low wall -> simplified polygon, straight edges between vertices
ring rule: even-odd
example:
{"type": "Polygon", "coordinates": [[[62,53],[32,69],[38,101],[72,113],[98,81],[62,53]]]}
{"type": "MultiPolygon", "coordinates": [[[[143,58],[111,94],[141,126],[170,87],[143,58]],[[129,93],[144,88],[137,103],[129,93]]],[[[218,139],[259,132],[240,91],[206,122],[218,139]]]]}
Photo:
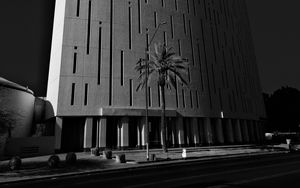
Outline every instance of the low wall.
{"type": "Polygon", "coordinates": [[[7,139],[5,150],[5,156],[8,157],[17,155],[21,157],[28,157],[46,155],[52,154],[54,153],[54,149],[55,137],[53,136],[44,136],[42,137],[33,137],[17,138],[13,138],[7,139]]]}

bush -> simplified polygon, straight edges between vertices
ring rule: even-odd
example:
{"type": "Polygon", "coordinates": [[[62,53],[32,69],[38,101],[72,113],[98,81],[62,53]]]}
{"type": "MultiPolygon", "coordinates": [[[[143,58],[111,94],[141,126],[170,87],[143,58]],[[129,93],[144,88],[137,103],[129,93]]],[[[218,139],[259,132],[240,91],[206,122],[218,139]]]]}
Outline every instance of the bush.
{"type": "Polygon", "coordinates": [[[91,148],[91,154],[95,156],[99,156],[100,154],[100,148],[91,148]]]}
{"type": "Polygon", "coordinates": [[[67,164],[71,164],[69,165],[74,164],[75,164],[77,160],[77,157],[75,153],[73,152],[71,152],[66,155],[66,159],[65,159],[67,164]]]}
{"type": "Polygon", "coordinates": [[[103,158],[106,159],[112,159],[112,151],[110,150],[106,150],[104,151],[103,152],[103,158]]]}
{"type": "Polygon", "coordinates": [[[126,163],[125,154],[117,154],[116,157],[116,162],[119,163],[126,163]]]}
{"type": "Polygon", "coordinates": [[[51,168],[57,168],[59,166],[60,160],[58,156],[57,155],[53,155],[49,157],[48,162],[48,166],[51,168]]]}
{"type": "Polygon", "coordinates": [[[10,170],[19,170],[21,167],[22,162],[20,157],[19,156],[15,156],[10,159],[12,160],[10,160],[8,165],[10,170]]]}

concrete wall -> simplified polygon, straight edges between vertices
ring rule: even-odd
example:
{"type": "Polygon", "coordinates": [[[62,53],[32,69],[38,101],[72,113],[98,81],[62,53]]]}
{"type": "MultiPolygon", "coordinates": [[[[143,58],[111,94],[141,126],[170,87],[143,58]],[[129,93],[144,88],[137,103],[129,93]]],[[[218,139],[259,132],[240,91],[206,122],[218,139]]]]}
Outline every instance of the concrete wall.
{"type": "Polygon", "coordinates": [[[11,121],[12,125],[11,134],[12,137],[25,137],[30,136],[30,132],[33,124],[34,110],[34,103],[35,97],[31,94],[27,92],[11,88],[5,87],[0,85],[0,104],[1,110],[9,114],[11,121]]]}
{"type": "MultiPolygon", "coordinates": [[[[216,0],[212,3],[207,1],[166,0],[163,6],[159,0],[145,2],[141,0],[132,1],[116,0],[82,0],[77,5],[77,0],[57,1],[54,23],[53,41],[48,83],[47,99],[53,104],[55,115],[62,116],[99,116],[104,108],[143,109],[145,105],[144,91],[135,91],[138,73],[134,69],[136,62],[143,57],[148,29],[149,39],[153,36],[156,26],[161,22],[166,21],[167,25],[162,25],[157,33],[153,43],[166,41],[167,45],[173,47],[176,53],[189,59],[189,66],[190,78],[189,87],[182,87],[180,83],[177,90],[166,91],[166,108],[175,110],[183,116],[198,117],[219,117],[222,110],[226,118],[251,119],[258,119],[264,116],[264,111],[257,68],[245,4],[245,0],[233,1],[226,1],[216,0]],[[71,105],[72,91],[72,84],[74,84],[73,105],[71,105]],[[131,97],[133,99],[132,106],[128,105],[131,97]],[[176,92],[178,97],[178,104],[176,104],[176,92]],[[121,58],[123,52],[123,67],[121,58]],[[87,104],[84,104],[86,94],[87,104]],[[130,92],[130,83],[133,84],[130,92]],[[131,37],[131,47],[129,44],[131,37]]],[[[149,108],[154,110],[159,109],[157,84],[154,80],[150,85],[151,91],[150,95],[152,103],[149,108]]]]}
{"type": "Polygon", "coordinates": [[[5,151],[5,156],[13,156],[17,155],[23,157],[46,155],[53,154],[54,152],[54,148],[55,138],[54,136],[51,136],[47,137],[38,137],[18,138],[12,138],[7,140],[5,151]]]}

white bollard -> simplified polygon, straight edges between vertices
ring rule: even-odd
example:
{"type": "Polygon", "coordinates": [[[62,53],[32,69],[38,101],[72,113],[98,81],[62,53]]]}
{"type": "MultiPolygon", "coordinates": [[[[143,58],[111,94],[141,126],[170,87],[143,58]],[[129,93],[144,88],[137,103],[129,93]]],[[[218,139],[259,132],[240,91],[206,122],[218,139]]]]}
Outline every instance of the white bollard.
{"type": "Polygon", "coordinates": [[[183,149],[182,154],[182,158],[185,159],[186,159],[187,156],[186,149],[183,149]]]}

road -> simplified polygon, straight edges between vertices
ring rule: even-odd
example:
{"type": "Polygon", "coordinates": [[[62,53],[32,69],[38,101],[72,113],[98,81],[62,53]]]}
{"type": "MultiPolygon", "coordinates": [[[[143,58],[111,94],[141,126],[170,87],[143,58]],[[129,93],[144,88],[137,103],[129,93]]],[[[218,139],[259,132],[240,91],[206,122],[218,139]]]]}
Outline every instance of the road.
{"type": "Polygon", "coordinates": [[[208,161],[187,161],[183,163],[170,164],[162,166],[154,166],[141,169],[134,169],[117,172],[96,173],[69,177],[64,177],[35,181],[31,181],[20,183],[1,185],[1,188],[10,187],[40,187],[44,188],[51,187],[84,187],[88,188],[95,187],[126,187],[130,188],[141,187],[190,187],[208,187],[212,188],[235,187],[247,188],[254,187],[270,187],[274,188],[279,187],[300,187],[300,154],[290,153],[284,154],[268,155],[243,158],[227,159],[223,159],[208,161]]]}

